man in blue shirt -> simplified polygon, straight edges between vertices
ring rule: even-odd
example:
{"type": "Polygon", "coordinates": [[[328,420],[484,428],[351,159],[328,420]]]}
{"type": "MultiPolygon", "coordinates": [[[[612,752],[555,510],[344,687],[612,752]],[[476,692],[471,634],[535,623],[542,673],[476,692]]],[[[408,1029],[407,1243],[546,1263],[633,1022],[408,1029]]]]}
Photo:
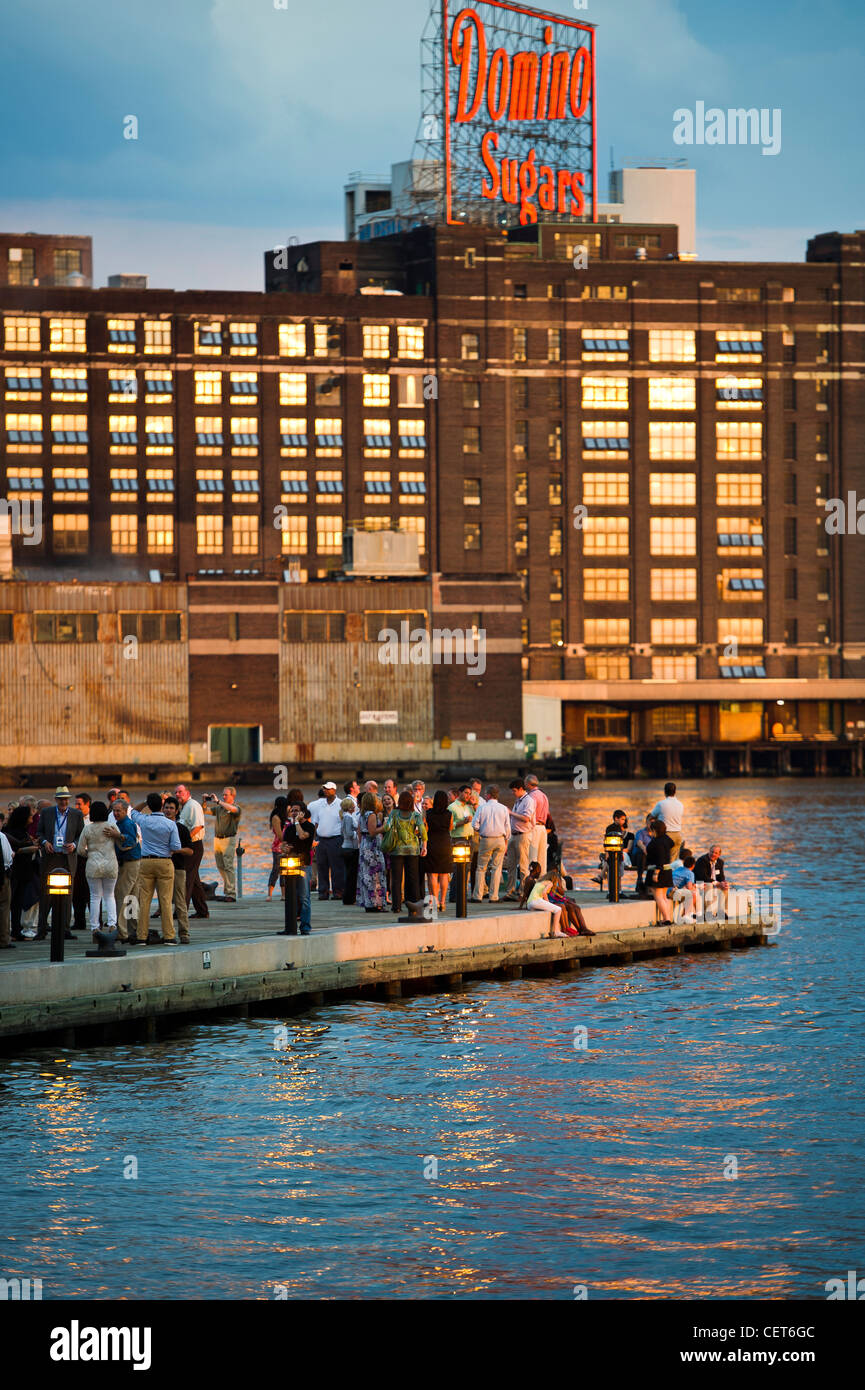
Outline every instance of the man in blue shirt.
{"type": "Polygon", "coordinates": [[[177,945],[173,916],[174,865],[171,856],[182,848],[176,825],[162,814],[162,797],[153,791],[148,796],[146,802],[149,814],[140,816],[139,823],[141,834],[141,858],[137,892],[138,906],[137,945],[147,945],[149,915],[154,889],[158,898],[162,927],[162,944],[177,945]]]}

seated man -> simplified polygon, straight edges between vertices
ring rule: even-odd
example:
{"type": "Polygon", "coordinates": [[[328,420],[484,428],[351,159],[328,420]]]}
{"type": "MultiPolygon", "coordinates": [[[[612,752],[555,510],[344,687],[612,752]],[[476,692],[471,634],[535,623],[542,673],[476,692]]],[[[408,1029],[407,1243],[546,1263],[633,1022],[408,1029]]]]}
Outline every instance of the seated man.
{"type": "Polygon", "coordinates": [[[695,860],[693,855],[686,851],[681,860],[674,861],[672,870],[673,888],[667,892],[674,902],[674,919],[676,919],[678,906],[682,905],[685,910],[682,917],[684,921],[695,921],[698,908],[694,869],[695,860]]]}
{"type": "Polygon", "coordinates": [[[729,886],[726,881],[724,861],[720,858],[721,846],[713,845],[708,853],[699,857],[694,866],[694,875],[696,882],[701,887],[697,890],[702,896],[703,915],[705,915],[707,903],[711,902],[713,915],[717,915],[718,894],[723,892],[725,917],[727,913],[729,886]]]}

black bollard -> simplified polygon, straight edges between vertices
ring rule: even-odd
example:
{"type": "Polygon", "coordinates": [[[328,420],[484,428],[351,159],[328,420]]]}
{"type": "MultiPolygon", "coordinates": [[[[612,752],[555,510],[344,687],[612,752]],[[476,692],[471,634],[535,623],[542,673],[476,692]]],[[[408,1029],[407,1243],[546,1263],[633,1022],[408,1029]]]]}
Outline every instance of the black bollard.
{"type": "Polygon", "coordinates": [[[608,884],[608,900],[612,903],[619,903],[619,871],[623,850],[623,840],[620,834],[611,833],[604,836],[604,850],[607,856],[608,884]]]}
{"type": "Polygon", "coordinates": [[[456,883],[456,918],[465,918],[467,914],[467,884],[471,851],[470,843],[456,843],[453,846],[452,852],[457,876],[456,883]]]}
{"type": "Polygon", "coordinates": [[[72,877],[68,870],[58,869],[47,872],[47,891],[49,896],[51,916],[51,934],[50,957],[51,964],[64,962],[65,936],[70,918],[70,906],[72,886],[72,877]]]}

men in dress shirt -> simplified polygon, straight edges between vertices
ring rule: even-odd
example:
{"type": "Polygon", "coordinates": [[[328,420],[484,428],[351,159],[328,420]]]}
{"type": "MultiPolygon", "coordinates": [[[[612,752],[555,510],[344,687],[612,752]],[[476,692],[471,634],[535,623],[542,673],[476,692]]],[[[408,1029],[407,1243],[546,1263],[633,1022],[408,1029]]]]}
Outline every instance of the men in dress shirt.
{"type": "Polygon", "coordinates": [[[546,824],[549,813],[549,803],[548,799],[539,786],[539,780],[535,774],[528,774],[525,779],[526,790],[535,803],[536,823],[530,848],[530,862],[537,861],[541,867],[541,877],[546,873],[547,865],[547,842],[548,838],[546,824]]]}
{"type": "Polygon", "coordinates": [[[510,839],[510,813],[499,800],[499,786],[492,785],[487,788],[485,800],[480,801],[473,818],[472,824],[479,837],[479,843],[474,895],[474,901],[483,901],[487,869],[492,869],[489,896],[490,902],[498,902],[505,853],[510,839]]]}
{"type": "MultiPolygon", "coordinates": [[[[47,806],[40,812],[36,834],[40,850],[41,890],[37,940],[46,937],[49,911],[66,911],[66,900],[58,896],[51,899],[48,894],[47,876],[52,870],[62,869],[68,871],[74,883],[77,866],[76,846],[84,827],[84,817],[80,811],[69,806],[70,795],[68,787],[62,786],[55,789],[55,807],[47,806]]],[[[67,927],[65,934],[67,939],[74,939],[67,927]]]]}
{"type": "Polygon", "coordinates": [[[508,890],[505,901],[518,901],[517,876],[524,878],[528,872],[531,842],[536,823],[535,800],[529,795],[522,779],[514,779],[509,786],[514,795],[514,804],[510,813],[511,833],[506,854],[505,867],[508,872],[508,890]]]}
{"type": "Polygon", "coordinates": [[[327,781],[322,788],[323,796],[321,801],[313,803],[309,810],[309,817],[316,829],[317,841],[316,861],[318,873],[318,895],[320,900],[327,900],[329,896],[337,900],[342,898],[344,886],[344,863],[341,853],[342,838],[341,807],[336,795],[337,788],[335,782],[327,781]]]}
{"type": "Polygon", "coordinates": [[[147,945],[149,915],[154,889],[158,898],[162,928],[162,940],[164,944],[177,945],[173,917],[174,864],[171,856],[182,848],[176,825],[162,813],[162,796],[153,791],[145,798],[149,814],[140,818],[141,840],[141,862],[137,889],[139,906],[137,933],[137,945],[147,945]]]}
{"type": "Polygon", "coordinates": [[[190,833],[193,845],[193,856],[189,859],[186,874],[186,897],[187,909],[191,900],[196,910],[188,915],[204,918],[209,917],[209,911],[199,875],[199,871],[204,849],[205,823],[202,805],[191,797],[191,793],[185,784],[178,784],[174,793],[180,803],[181,809],[177,820],[185,824],[190,833]]]}

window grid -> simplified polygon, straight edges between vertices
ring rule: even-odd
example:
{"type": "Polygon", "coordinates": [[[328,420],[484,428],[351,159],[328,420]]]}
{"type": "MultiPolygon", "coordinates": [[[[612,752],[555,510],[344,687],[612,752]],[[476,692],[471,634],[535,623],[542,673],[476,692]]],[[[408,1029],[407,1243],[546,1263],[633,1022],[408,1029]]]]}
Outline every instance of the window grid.
{"type": "Polygon", "coordinates": [[[695,330],[675,329],[649,329],[649,360],[653,362],[696,362],[696,337],[695,330]]]}
{"type": "Polygon", "coordinates": [[[598,568],[590,567],[583,570],[583,597],[585,602],[598,602],[602,601],[613,602],[627,601],[629,597],[629,572],[627,568],[598,568]]]}
{"type": "Polygon", "coordinates": [[[692,411],[696,409],[696,379],[683,377],[649,377],[649,410],[683,410],[692,411]]]}
{"type": "Polygon", "coordinates": [[[659,517],[651,516],[650,521],[650,555],[696,555],[696,518],[680,516],[670,517],[659,517]]]}
{"type": "Polygon", "coordinates": [[[650,573],[650,599],[655,602],[688,602],[697,600],[697,570],[693,568],[651,568],[650,573]]]}
{"type": "Polygon", "coordinates": [[[629,405],[629,378],[621,376],[583,376],[582,381],[582,408],[600,408],[627,409],[629,405]]]}
{"type": "Polygon", "coordinates": [[[629,501],[629,475],[625,472],[611,472],[607,473],[591,472],[582,474],[582,501],[588,505],[625,506],[629,501]]]}
{"type": "Polygon", "coordinates": [[[650,506],[696,506],[696,473],[677,473],[667,472],[665,473],[650,473],[650,506]]]}
{"type": "Polygon", "coordinates": [[[625,556],[629,554],[629,518],[617,516],[606,517],[588,516],[584,519],[582,528],[583,540],[583,552],[585,556],[598,555],[602,556],[617,555],[625,556]]]}
{"type": "Polygon", "coordinates": [[[584,623],[584,641],[585,645],[614,646],[628,645],[630,639],[630,622],[628,618],[585,618],[584,623]]]}
{"type": "Polygon", "coordinates": [[[697,641],[697,618],[671,617],[673,618],[652,618],[650,624],[650,639],[653,645],[694,645],[697,641]]]}

